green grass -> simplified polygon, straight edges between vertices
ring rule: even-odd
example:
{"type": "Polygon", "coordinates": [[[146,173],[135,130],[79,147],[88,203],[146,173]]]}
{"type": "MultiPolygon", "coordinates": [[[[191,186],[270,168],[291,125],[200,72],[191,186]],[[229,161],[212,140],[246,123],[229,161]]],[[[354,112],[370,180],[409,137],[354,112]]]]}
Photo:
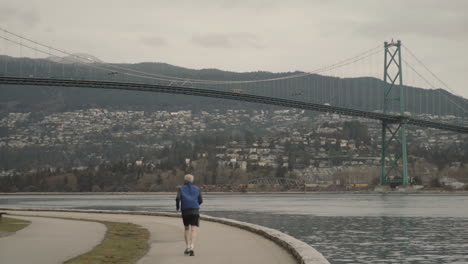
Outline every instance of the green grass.
{"type": "Polygon", "coordinates": [[[91,251],[67,261],[66,264],[87,264],[91,263],[96,264],[123,264],[134,263],[146,253],[148,249],[148,244],[149,234],[148,230],[137,225],[130,223],[107,222],[101,221],[95,221],[103,224],[107,226],[107,231],[105,237],[102,242],[91,251]]]}
{"type": "Polygon", "coordinates": [[[30,224],[32,222],[24,220],[23,220],[7,217],[2,217],[2,219],[0,223],[0,232],[12,233],[20,230],[24,228],[30,224]]]}

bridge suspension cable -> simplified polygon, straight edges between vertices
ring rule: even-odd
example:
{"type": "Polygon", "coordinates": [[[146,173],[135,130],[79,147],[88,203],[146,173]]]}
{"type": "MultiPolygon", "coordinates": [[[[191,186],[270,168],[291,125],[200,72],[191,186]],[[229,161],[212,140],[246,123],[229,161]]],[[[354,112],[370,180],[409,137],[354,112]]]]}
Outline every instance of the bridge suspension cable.
{"type": "MultiPolygon", "coordinates": [[[[32,47],[23,43],[13,40],[3,36],[0,36],[0,38],[1,38],[8,41],[22,46],[44,54],[47,55],[54,57],[61,58],[61,57],[56,55],[51,52],[46,51],[38,49],[39,48],[32,47]]],[[[64,58],[65,60],[69,60],[83,65],[87,67],[89,67],[109,72],[113,72],[115,71],[106,68],[97,66],[94,64],[85,63],[81,62],[74,61],[70,58],[64,58]]],[[[126,73],[125,74],[127,75],[137,77],[141,77],[143,76],[126,73]]],[[[169,79],[160,79],[158,80],[171,81],[170,79],[169,79]]],[[[76,58],[81,58],[78,56],[73,56],[76,58]]]]}
{"type": "MultiPolygon", "coordinates": [[[[382,83],[378,81],[380,73],[372,74],[371,71],[381,67],[371,67],[368,75],[360,75],[365,78],[371,76],[377,79],[364,79],[356,77],[356,71],[365,71],[369,64],[383,52],[380,45],[351,57],[309,72],[283,73],[279,77],[251,80],[245,80],[245,77],[235,80],[224,81],[176,77],[162,74],[148,72],[109,63],[87,63],[92,61],[87,57],[50,46],[12,32],[0,27],[0,31],[5,32],[0,38],[20,46],[20,57],[26,49],[55,58],[60,58],[65,62],[73,62],[72,69],[64,63],[58,64],[61,69],[63,79],[67,77],[65,73],[75,75],[81,70],[75,65],[81,65],[88,68],[91,79],[96,78],[115,81],[114,76],[120,76],[126,81],[149,83],[158,83],[164,85],[183,86],[193,88],[202,88],[197,85],[205,85],[204,88],[223,90],[258,93],[260,94],[268,90],[280,97],[296,98],[300,100],[324,104],[330,104],[364,110],[381,110],[381,102],[380,98],[382,83]],[[365,92],[372,100],[363,100],[357,93],[357,87],[363,87],[365,92]],[[318,74],[330,76],[318,80],[313,76],[318,74]],[[350,78],[356,79],[350,82],[344,82],[339,78],[350,78]]],[[[438,98],[432,99],[434,104],[438,102],[439,114],[443,113],[442,108],[450,107],[450,112],[459,111],[454,115],[459,116],[466,115],[467,111],[462,102],[439,89],[431,82],[407,60],[403,60],[408,69],[412,71],[436,92],[438,98]],[[448,103],[443,102],[440,98],[445,98],[448,103]]],[[[454,94],[456,94],[419,59],[409,49],[405,47],[409,54],[435,78],[454,94]]],[[[419,112],[423,114],[422,103],[426,101],[426,112],[434,113],[427,99],[420,97],[419,112]]],[[[417,100],[415,91],[406,89],[406,93],[411,92],[413,96],[412,101],[417,100]]],[[[49,76],[51,76],[51,66],[55,67],[53,63],[49,62],[49,76]]],[[[34,75],[29,74],[36,77],[36,63],[42,63],[36,61],[34,65],[34,75]]],[[[23,59],[18,67],[22,73],[23,59]]],[[[5,59],[5,72],[7,68],[7,59],[5,59]]],[[[71,76],[67,78],[75,78],[71,76]]]]}
{"type": "MultiPolygon", "coordinates": [[[[237,81],[233,80],[229,81],[221,81],[201,79],[184,78],[146,72],[133,69],[127,67],[123,67],[107,63],[99,63],[102,65],[115,69],[126,71],[129,72],[118,72],[118,73],[135,77],[159,81],[178,82],[188,82],[196,84],[215,84],[219,85],[228,84],[240,84],[266,82],[270,82],[282,80],[293,79],[308,76],[333,70],[358,62],[381,52],[380,45],[358,54],[354,56],[326,66],[313,70],[313,71],[273,78],[253,80],[247,80],[237,81]]],[[[0,37],[6,40],[22,46],[54,57],[63,58],[55,54],[51,54],[51,50],[58,52],[71,57],[72,58],[77,58],[86,61],[90,61],[90,59],[84,56],[79,55],[41,43],[31,39],[12,32],[0,27],[0,30],[8,34],[16,37],[22,40],[33,43],[36,47],[32,47],[25,44],[20,41],[15,41],[5,37],[0,37]],[[49,52],[42,51],[37,49],[38,46],[49,49],[49,52]]],[[[98,69],[115,72],[115,70],[111,70],[103,67],[96,67],[80,61],[73,61],[75,62],[98,69]]]]}
{"type": "Polygon", "coordinates": [[[463,97],[460,95],[448,86],[446,82],[445,82],[440,78],[432,71],[431,71],[427,65],[422,62],[422,60],[417,57],[411,50],[404,45],[402,45],[406,52],[417,61],[418,65],[419,64],[428,72],[448,90],[453,94],[458,96],[461,97],[463,97]]]}
{"type": "MultiPolygon", "coordinates": [[[[411,64],[408,60],[404,59],[402,60],[408,68],[412,71],[425,83],[431,88],[435,90],[439,96],[441,96],[447,100],[450,104],[454,106],[462,112],[462,116],[466,116],[468,112],[467,108],[462,105],[458,102],[454,101],[454,98],[450,97],[448,94],[441,92],[441,89],[427,78],[419,71],[417,70],[415,66],[411,64]]],[[[405,50],[417,63],[419,65],[426,71],[447,90],[452,94],[462,99],[465,99],[460,95],[458,94],[449,87],[446,82],[445,82],[440,78],[423,63],[422,60],[417,57],[410,49],[405,46],[403,46],[405,50]]],[[[439,105],[441,103],[439,97],[439,105]]]]}
{"type": "Polygon", "coordinates": [[[464,113],[468,113],[468,110],[459,104],[453,101],[454,100],[447,95],[443,93],[431,82],[426,78],[418,71],[415,68],[415,67],[405,60],[403,60],[406,66],[416,74],[428,85],[432,88],[440,95],[446,98],[447,100],[458,108],[462,110],[464,113]]]}
{"type": "MultiPolygon", "coordinates": [[[[267,92],[276,96],[292,98],[303,101],[344,106],[363,110],[369,108],[377,109],[380,101],[359,103],[361,99],[356,93],[356,86],[368,84],[366,90],[377,99],[380,87],[377,81],[372,88],[370,83],[378,80],[365,80],[357,79],[351,82],[345,82],[340,78],[354,78],[357,68],[361,70],[374,58],[383,51],[379,45],[351,57],[309,72],[274,74],[280,77],[251,80],[246,80],[245,76],[237,80],[232,81],[209,80],[174,77],[166,75],[142,71],[109,63],[85,63],[91,61],[88,57],[76,54],[50,46],[9,31],[0,27],[0,31],[6,33],[6,37],[0,35],[0,37],[10,42],[32,50],[36,53],[45,54],[53,58],[61,58],[63,63],[57,65],[62,67],[62,77],[75,79],[74,76],[78,70],[76,65],[81,65],[86,68],[95,70],[89,72],[90,79],[102,79],[114,81],[117,76],[123,77],[121,81],[126,82],[156,83],[161,85],[178,86],[193,88],[206,88],[210,89],[253,93],[260,94],[267,92]],[[318,82],[314,75],[319,75],[328,76],[318,82]],[[74,70],[64,64],[69,62],[73,63],[74,70]],[[335,75],[339,72],[348,73],[343,76],[335,75]],[[74,75],[66,77],[65,72],[74,75]],[[295,88],[300,85],[304,88],[295,88]]],[[[49,78],[51,74],[51,68],[56,66],[49,60],[49,78]]]]}

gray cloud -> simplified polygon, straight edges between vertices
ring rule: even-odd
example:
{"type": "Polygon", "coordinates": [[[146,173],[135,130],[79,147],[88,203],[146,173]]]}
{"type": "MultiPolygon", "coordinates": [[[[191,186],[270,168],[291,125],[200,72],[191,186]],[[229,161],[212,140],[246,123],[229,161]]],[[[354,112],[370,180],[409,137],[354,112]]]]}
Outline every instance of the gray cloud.
{"type": "Polygon", "coordinates": [[[21,14],[20,18],[23,24],[27,27],[33,27],[37,25],[41,20],[41,17],[38,11],[34,9],[33,9],[26,11],[21,14]]]}
{"type": "Polygon", "coordinates": [[[149,36],[147,37],[143,37],[140,39],[142,43],[150,47],[160,47],[167,46],[168,43],[167,42],[164,38],[157,36],[149,36]]]}
{"type": "MultiPolygon", "coordinates": [[[[464,38],[468,37],[467,27],[468,23],[468,18],[465,12],[468,8],[468,1],[453,1],[453,5],[443,4],[439,1],[429,0],[416,0],[414,1],[371,2],[367,1],[368,8],[362,10],[356,9],[351,17],[346,13],[344,17],[336,16],[327,19],[329,23],[326,23],[323,31],[327,33],[334,32],[339,35],[346,31],[350,35],[376,38],[385,38],[391,35],[396,37],[400,36],[404,36],[436,38],[464,38]]],[[[333,5],[328,8],[339,10],[339,5],[333,5]]]]}
{"type": "Polygon", "coordinates": [[[191,41],[196,44],[203,47],[208,48],[231,48],[232,44],[228,36],[224,34],[217,34],[211,33],[213,34],[205,34],[201,35],[199,34],[192,36],[192,37],[191,41]]]}
{"type": "Polygon", "coordinates": [[[17,8],[15,8],[7,6],[2,6],[4,7],[0,8],[0,22],[4,23],[5,22],[9,22],[16,17],[19,11],[17,8]]]}
{"type": "Polygon", "coordinates": [[[405,35],[410,35],[414,37],[445,38],[464,38],[468,37],[468,32],[466,32],[468,22],[468,18],[457,19],[457,20],[448,18],[434,17],[434,16],[429,19],[424,19],[413,17],[403,17],[392,22],[388,19],[380,19],[367,22],[353,24],[354,30],[350,28],[353,32],[363,36],[378,37],[382,38],[388,36],[388,34],[405,35]]]}
{"type": "Polygon", "coordinates": [[[192,36],[191,42],[199,46],[206,48],[241,48],[245,47],[252,48],[261,48],[264,46],[259,43],[259,39],[255,35],[248,33],[233,33],[229,34],[219,33],[210,33],[206,34],[197,34],[192,36]]]}
{"type": "Polygon", "coordinates": [[[26,28],[31,28],[35,26],[40,22],[41,18],[39,13],[35,8],[23,9],[12,7],[7,5],[3,5],[0,9],[0,22],[4,23],[13,24],[18,24],[26,28]]]}
{"type": "Polygon", "coordinates": [[[221,1],[217,0],[214,2],[219,5],[222,8],[234,9],[237,8],[252,8],[257,10],[267,10],[279,7],[282,2],[281,0],[257,0],[253,1],[249,0],[225,0],[221,1]]]}
{"type": "MultiPolygon", "coordinates": [[[[126,0],[102,1],[91,0],[69,1],[47,0],[0,0],[0,23],[5,28],[44,43],[50,43],[59,48],[77,51],[84,50],[110,62],[137,62],[153,60],[162,61],[186,67],[201,68],[218,68],[235,71],[246,71],[265,70],[271,71],[310,70],[339,61],[392,38],[399,38],[442,79],[467,97],[465,74],[468,70],[467,62],[468,28],[468,0],[396,0],[388,1],[366,0],[201,0],[144,0],[130,1],[126,0]],[[78,19],[77,14],[86,14],[85,19],[78,19]],[[157,48],[164,48],[164,52],[157,52],[157,48]]],[[[375,71],[380,75],[381,67],[376,67],[375,71]]]]}

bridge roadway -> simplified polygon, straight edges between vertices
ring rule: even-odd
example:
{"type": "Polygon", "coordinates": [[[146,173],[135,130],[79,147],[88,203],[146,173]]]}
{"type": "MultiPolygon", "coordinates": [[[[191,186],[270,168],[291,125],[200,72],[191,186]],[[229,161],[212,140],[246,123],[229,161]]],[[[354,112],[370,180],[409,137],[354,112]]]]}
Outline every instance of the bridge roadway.
{"type": "Polygon", "coordinates": [[[399,123],[403,120],[409,125],[432,128],[462,133],[468,133],[468,127],[418,119],[407,116],[401,116],[353,109],[335,106],[313,103],[263,96],[256,95],[245,93],[240,93],[207,89],[182,87],[153,84],[119,82],[99,81],[93,81],[66,79],[36,78],[8,77],[0,77],[0,84],[7,85],[26,86],[44,86],[90,88],[120,90],[140,91],[188,95],[227,99],[280,106],[345,115],[370,119],[379,120],[388,123],[399,123]]]}

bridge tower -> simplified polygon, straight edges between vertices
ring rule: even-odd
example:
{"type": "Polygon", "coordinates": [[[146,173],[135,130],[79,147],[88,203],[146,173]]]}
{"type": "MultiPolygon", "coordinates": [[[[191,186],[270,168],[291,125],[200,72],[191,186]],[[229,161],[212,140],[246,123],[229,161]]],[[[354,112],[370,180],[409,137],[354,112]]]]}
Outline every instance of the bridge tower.
{"type": "Polygon", "coordinates": [[[396,43],[392,41],[391,43],[385,42],[384,45],[385,50],[384,61],[384,67],[383,112],[386,113],[392,111],[394,112],[399,111],[400,119],[395,122],[382,121],[382,141],[381,164],[381,169],[380,184],[401,184],[408,185],[408,179],[407,152],[406,132],[405,101],[402,70],[401,41],[399,39],[396,43]]]}

